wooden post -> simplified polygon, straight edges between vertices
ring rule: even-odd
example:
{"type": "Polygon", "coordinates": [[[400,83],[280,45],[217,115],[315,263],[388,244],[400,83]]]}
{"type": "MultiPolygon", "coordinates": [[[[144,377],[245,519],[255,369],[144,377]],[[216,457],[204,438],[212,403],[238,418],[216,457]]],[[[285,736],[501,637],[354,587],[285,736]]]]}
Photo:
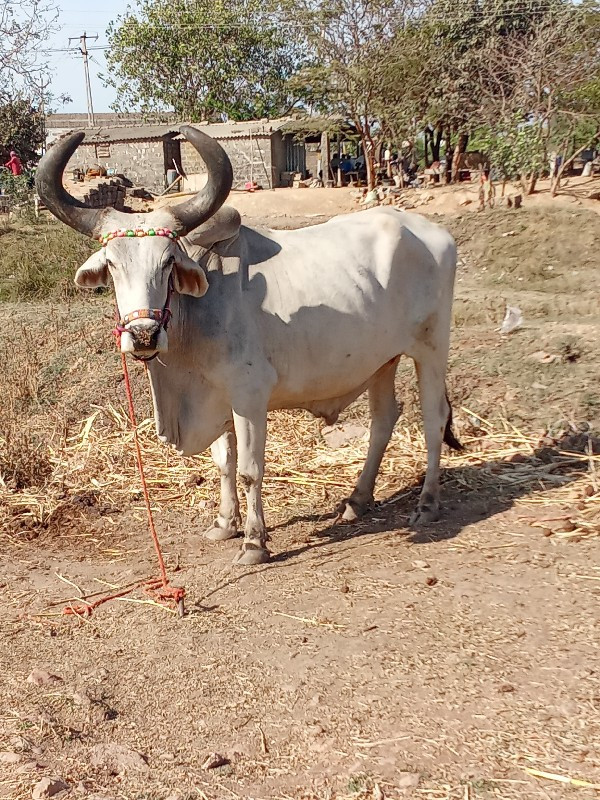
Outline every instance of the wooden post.
{"type": "Polygon", "coordinates": [[[322,175],[323,185],[327,187],[327,183],[330,179],[331,170],[330,161],[331,161],[330,154],[330,147],[329,134],[327,131],[323,131],[321,135],[321,157],[322,175]]]}

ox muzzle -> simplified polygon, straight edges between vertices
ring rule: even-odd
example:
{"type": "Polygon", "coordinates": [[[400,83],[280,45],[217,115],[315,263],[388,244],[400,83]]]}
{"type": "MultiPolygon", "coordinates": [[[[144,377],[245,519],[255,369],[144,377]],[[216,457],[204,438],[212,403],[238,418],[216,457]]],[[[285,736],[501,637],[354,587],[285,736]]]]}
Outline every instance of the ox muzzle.
{"type": "Polygon", "coordinates": [[[172,275],[169,279],[166,302],[162,309],[152,309],[148,308],[135,310],[118,319],[114,331],[122,353],[131,353],[135,359],[147,361],[151,360],[168,349],[167,327],[171,318],[170,302],[173,291],[173,280],[172,275]]]}

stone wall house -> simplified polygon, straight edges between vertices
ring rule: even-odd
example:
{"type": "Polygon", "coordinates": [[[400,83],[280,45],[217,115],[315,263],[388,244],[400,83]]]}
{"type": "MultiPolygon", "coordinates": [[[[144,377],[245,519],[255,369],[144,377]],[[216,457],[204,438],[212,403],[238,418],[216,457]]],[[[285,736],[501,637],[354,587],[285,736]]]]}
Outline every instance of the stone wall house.
{"type": "Polygon", "coordinates": [[[164,190],[168,170],[175,169],[173,162],[181,169],[180,142],[174,140],[179,126],[161,125],[140,126],[91,129],[85,129],[85,138],[73,155],[66,168],[67,181],[71,171],[79,169],[85,172],[89,169],[100,166],[115,174],[124,175],[134,186],[143,187],[154,193],[160,193],[164,190]]]}
{"type": "MultiPolygon", "coordinates": [[[[195,149],[179,132],[180,122],[174,118],[166,123],[139,125],[136,115],[117,116],[106,114],[105,127],[93,128],[82,127],[84,115],[51,115],[47,121],[48,130],[63,135],[70,130],[83,130],[86,137],[69,162],[65,176],[77,168],[86,171],[90,168],[101,166],[117,174],[122,174],[136,186],[145,188],[154,193],[161,193],[167,186],[169,170],[179,169],[185,177],[183,184],[174,188],[192,191],[200,189],[205,181],[206,169],[195,149]],[[112,125],[125,120],[127,124],[112,125]]],[[[193,123],[195,127],[217,140],[229,155],[234,171],[234,189],[244,189],[246,184],[254,183],[264,189],[290,185],[291,177],[299,172],[304,178],[309,172],[314,175],[318,166],[320,134],[312,130],[316,123],[311,119],[299,121],[286,119],[218,123],[193,123]]]]}
{"type": "MultiPolygon", "coordinates": [[[[286,172],[305,171],[304,146],[299,147],[293,136],[286,131],[287,119],[200,124],[193,124],[200,130],[219,141],[231,160],[234,174],[233,188],[243,189],[247,183],[254,183],[265,189],[274,188],[287,185],[286,172]]],[[[181,136],[177,136],[181,143],[181,154],[183,170],[187,177],[186,186],[191,189],[199,188],[206,170],[196,150],[181,136]]]]}

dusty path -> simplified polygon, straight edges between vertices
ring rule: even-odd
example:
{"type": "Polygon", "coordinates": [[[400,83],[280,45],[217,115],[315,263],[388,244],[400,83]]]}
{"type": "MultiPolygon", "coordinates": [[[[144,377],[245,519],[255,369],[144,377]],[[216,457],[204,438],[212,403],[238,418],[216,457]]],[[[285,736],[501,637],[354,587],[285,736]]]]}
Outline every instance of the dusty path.
{"type": "Polygon", "coordinates": [[[19,612],[45,608],[50,600],[73,595],[58,574],[89,590],[103,580],[120,584],[153,570],[142,523],[126,539],[119,524],[112,558],[80,549],[29,546],[13,556],[6,572],[4,596],[5,642],[2,665],[6,711],[3,718],[4,748],[21,753],[21,763],[37,762],[7,780],[4,797],[25,797],[35,775],[58,774],[71,784],[119,798],[164,798],[176,788],[191,798],[198,789],[210,797],[249,797],[352,796],[352,790],[379,781],[389,797],[462,797],[483,798],[565,797],[565,787],[545,780],[541,793],[526,767],[597,781],[600,743],[598,665],[599,539],[576,543],[549,539],[518,521],[515,507],[494,515],[497,500],[456,493],[447,499],[453,523],[442,522],[421,536],[405,530],[406,501],[390,505],[359,527],[330,529],[330,521],[311,516],[291,525],[284,520],[272,533],[279,558],[267,568],[231,573],[230,560],[236,545],[211,546],[198,536],[198,525],[185,525],[172,513],[161,520],[169,560],[182,566],[175,579],[187,587],[190,615],[182,621],[150,606],[123,602],[103,607],[90,622],[44,617],[18,621],[19,612]],[[149,768],[142,773],[131,767],[117,778],[105,764],[92,765],[96,744],[115,742],[144,754],[149,768]],[[33,687],[24,681],[34,667],[42,667],[64,679],[51,687],[33,687]],[[201,766],[213,750],[227,758],[230,764],[207,772],[201,766]]]}

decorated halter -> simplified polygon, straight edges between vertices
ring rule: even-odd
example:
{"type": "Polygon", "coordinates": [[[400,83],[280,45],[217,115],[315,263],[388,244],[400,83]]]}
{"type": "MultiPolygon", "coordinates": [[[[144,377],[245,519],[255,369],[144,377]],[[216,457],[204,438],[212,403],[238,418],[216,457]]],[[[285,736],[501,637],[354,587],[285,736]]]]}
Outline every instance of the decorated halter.
{"type": "Polygon", "coordinates": [[[117,238],[131,238],[151,236],[152,237],[156,236],[168,238],[174,240],[178,238],[179,234],[175,231],[163,227],[151,228],[137,227],[133,229],[120,228],[114,231],[101,234],[98,238],[98,240],[104,248],[110,240],[117,238]]]}

